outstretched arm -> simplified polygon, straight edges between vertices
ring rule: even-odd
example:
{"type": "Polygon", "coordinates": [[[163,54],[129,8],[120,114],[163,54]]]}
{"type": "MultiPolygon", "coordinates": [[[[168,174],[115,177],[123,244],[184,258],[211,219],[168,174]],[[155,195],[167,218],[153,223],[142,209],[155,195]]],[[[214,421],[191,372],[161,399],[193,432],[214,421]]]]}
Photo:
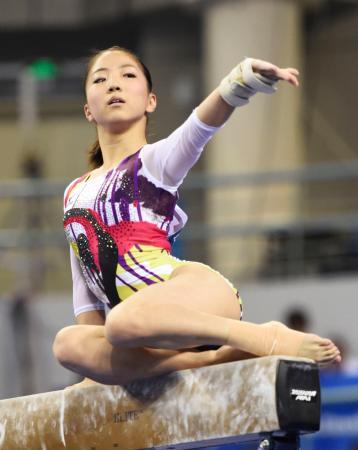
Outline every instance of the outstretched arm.
{"type": "Polygon", "coordinates": [[[198,159],[205,145],[214,134],[228,119],[236,107],[245,105],[249,102],[249,98],[258,92],[267,93],[272,93],[276,90],[275,86],[279,80],[287,81],[294,86],[298,86],[298,71],[292,68],[282,69],[270,63],[258,59],[246,58],[227,75],[216,89],[196,108],[194,112],[184,123],[166,138],[154,144],[146,146],[146,150],[142,153],[143,170],[146,170],[148,177],[152,176],[156,180],[164,184],[166,189],[170,188],[177,189],[180,185],[188,172],[198,159]]]}
{"type": "Polygon", "coordinates": [[[199,119],[204,123],[210,126],[220,126],[226,122],[236,107],[244,105],[248,103],[249,98],[257,92],[271,93],[275,91],[275,85],[279,80],[286,81],[294,86],[298,86],[298,71],[293,68],[280,68],[268,62],[257,59],[247,58],[237,66],[222,80],[220,84],[198,107],[196,111],[199,119]]]}

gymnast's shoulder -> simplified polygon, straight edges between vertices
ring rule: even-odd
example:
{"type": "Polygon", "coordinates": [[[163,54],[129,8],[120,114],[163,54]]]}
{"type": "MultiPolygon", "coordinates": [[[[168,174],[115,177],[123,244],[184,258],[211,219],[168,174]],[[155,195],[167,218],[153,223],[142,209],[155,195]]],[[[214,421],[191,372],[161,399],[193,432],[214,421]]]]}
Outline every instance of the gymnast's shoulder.
{"type": "Polygon", "coordinates": [[[69,183],[66,187],[64,191],[64,206],[65,208],[68,204],[71,196],[74,192],[77,186],[78,188],[82,182],[86,182],[91,175],[92,172],[90,171],[81,176],[76,178],[69,183]]]}

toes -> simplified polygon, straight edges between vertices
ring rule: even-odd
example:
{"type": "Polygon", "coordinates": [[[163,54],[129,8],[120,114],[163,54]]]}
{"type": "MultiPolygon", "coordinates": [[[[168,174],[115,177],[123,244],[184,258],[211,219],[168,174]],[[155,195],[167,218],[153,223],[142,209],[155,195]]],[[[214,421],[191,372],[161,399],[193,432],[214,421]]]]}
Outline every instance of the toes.
{"type": "Polygon", "coordinates": [[[335,346],[333,342],[329,339],[325,338],[319,338],[320,342],[320,345],[324,347],[330,347],[335,346]]]}
{"type": "Polygon", "coordinates": [[[328,365],[334,363],[340,363],[341,361],[341,356],[339,350],[335,347],[333,347],[333,348],[324,352],[319,359],[319,362],[323,364],[327,364],[328,365]]]}
{"type": "Polygon", "coordinates": [[[321,350],[326,352],[330,352],[334,351],[339,352],[339,351],[335,344],[331,343],[330,345],[325,346],[321,346],[321,350]]]}
{"type": "Polygon", "coordinates": [[[323,355],[328,356],[334,356],[340,354],[340,353],[337,347],[335,346],[333,346],[326,349],[322,352],[323,355]]]}
{"type": "Polygon", "coordinates": [[[339,365],[342,361],[342,359],[340,355],[339,355],[334,358],[326,361],[321,361],[317,362],[319,368],[320,368],[324,369],[332,366],[333,365],[339,365]]]}

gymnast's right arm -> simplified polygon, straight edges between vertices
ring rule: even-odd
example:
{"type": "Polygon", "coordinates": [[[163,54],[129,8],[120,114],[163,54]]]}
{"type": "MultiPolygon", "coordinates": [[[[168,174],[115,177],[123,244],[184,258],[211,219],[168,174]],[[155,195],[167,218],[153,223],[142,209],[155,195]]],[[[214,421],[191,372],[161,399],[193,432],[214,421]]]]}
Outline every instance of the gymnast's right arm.
{"type": "Polygon", "coordinates": [[[104,325],[105,321],[105,308],[103,303],[95,297],[95,295],[91,292],[86,283],[78,260],[71,246],[70,249],[71,268],[73,285],[73,301],[74,313],[76,317],[77,324],[84,325],[104,325]]]}
{"type": "MultiPolygon", "coordinates": [[[[70,261],[73,289],[73,305],[74,313],[78,325],[104,325],[105,321],[105,306],[90,290],[87,285],[81,268],[79,259],[76,255],[73,247],[70,244],[70,261]]],[[[64,211],[65,214],[71,200],[71,196],[75,191],[79,183],[84,177],[73,180],[66,188],[64,194],[64,211]]]]}
{"type": "MultiPolygon", "coordinates": [[[[104,325],[106,320],[105,311],[103,303],[98,300],[89,289],[86,284],[81,270],[79,262],[74,253],[72,247],[70,247],[71,268],[73,284],[73,301],[74,311],[76,318],[77,325],[104,325]]],[[[90,386],[98,383],[88,378],[84,378],[81,382],[75,384],[67,387],[67,389],[90,386]]]]}
{"type": "Polygon", "coordinates": [[[105,323],[105,315],[104,311],[96,310],[98,311],[91,311],[82,313],[77,316],[76,319],[78,325],[104,325],[105,323]]]}

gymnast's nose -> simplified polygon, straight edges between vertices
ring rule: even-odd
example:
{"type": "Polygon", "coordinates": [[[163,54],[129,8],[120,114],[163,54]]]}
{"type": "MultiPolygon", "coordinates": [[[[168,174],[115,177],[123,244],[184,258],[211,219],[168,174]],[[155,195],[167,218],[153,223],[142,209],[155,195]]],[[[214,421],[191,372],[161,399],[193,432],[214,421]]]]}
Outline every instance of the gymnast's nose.
{"type": "Polygon", "coordinates": [[[122,91],[121,90],[121,89],[118,83],[111,83],[108,88],[108,92],[122,91]]]}

